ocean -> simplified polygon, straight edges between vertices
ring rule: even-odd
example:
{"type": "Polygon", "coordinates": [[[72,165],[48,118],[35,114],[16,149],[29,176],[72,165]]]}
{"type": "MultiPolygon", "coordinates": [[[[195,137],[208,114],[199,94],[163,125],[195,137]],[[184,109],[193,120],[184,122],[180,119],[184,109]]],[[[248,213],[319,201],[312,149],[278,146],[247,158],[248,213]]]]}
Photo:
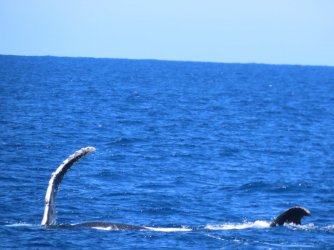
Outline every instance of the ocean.
{"type": "Polygon", "coordinates": [[[334,249],[334,67],[314,66],[212,63],[145,60],[8,56],[2,55],[0,62],[0,249],[334,249]],[[56,202],[58,225],[94,221],[123,223],[154,228],[150,231],[134,230],[115,231],[98,228],[45,227],[40,225],[44,209],[44,198],[51,174],[69,155],[86,146],[95,146],[96,152],[79,160],[65,176],[60,186],[56,202]],[[312,216],[303,218],[302,225],[287,225],[269,228],[270,221],[287,209],[294,206],[301,206],[310,210],[312,216]]]}

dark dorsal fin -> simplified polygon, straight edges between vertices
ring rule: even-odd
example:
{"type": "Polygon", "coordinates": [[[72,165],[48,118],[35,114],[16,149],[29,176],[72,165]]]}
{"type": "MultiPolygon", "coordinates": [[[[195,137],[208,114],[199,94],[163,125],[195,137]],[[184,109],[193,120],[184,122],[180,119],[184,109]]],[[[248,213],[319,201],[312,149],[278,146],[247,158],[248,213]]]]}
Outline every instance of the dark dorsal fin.
{"type": "Polygon", "coordinates": [[[58,189],[59,186],[63,178],[66,173],[71,167],[72,165],[84,156],[91,153],[95,151],[95,147],[84,147],[86,148],[82,148],[71,155],[57,168],[55,172],[52,173],[47,190],[45,198],[45,204],[44,215],[41,224],[44,225],[51,225],[55,223],[55,200],[58,189]]]}
{"type": "Polygon", "coordinates": [[[312,214],[306,208],[298,207],[294,207],[287,210],[278,216],[276,219],[271,222],[270,226],[274,227],[272,226],[282,225],[285,223],[293,223],[299,225],[301,224],[301,219],[305,216],[309,216],[312,214]]]}

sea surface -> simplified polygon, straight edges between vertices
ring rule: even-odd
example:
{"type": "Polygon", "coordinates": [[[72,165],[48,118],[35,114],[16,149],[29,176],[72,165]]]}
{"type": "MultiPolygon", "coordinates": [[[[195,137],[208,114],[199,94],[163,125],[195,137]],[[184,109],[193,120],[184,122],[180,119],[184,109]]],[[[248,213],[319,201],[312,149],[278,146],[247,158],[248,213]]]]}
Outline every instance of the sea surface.
{"type": "Polygon", "coordinates": [[[208,63],[138,60],[45,57],[0,56],[0,249],[334,249],[334,67],[208,63]],[[95,146],[96,152],[83,158],[68,172],[60,186],[56,204],[58,225],[94,221],[114,222],[150,227],[151,231],[130,230],[115,231],[98,228],[44,227],[40,225],[44,209],[44,197],[51,173],[71,154],[84,146],[95,146]],[[312,216],[303,218],[301,226],[289,225],[271,228],[269,222],[286,209],[294,206],[303,206],[311,211],[312,216]]]}

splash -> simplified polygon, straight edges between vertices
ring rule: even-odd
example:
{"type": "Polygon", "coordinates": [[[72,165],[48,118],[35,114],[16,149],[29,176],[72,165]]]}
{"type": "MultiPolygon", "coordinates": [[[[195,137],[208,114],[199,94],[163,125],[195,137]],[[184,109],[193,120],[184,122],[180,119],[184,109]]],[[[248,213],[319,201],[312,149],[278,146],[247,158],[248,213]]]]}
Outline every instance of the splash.
{"type": "Polygon", "coordinates": [[[214,225],[208,224],[210,225],[205,226],[205,229],[210,230],[240,230],[252,228],[268,228],[270,227],[270,223],[266,221],[257,221],[253,222],[237,223],[229,223],[218,225],[214,225]]]}

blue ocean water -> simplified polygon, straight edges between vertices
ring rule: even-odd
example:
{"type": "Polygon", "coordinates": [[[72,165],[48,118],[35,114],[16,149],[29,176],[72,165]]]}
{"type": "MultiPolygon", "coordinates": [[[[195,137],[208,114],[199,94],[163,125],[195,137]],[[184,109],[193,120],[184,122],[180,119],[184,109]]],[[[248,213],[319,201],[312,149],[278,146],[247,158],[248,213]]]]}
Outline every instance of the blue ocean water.
{"type": "Polygon", "coordinates": [[[0,249],[157,249],[161,248],[172,249],[330,249],[334,248],[334,67],[209,63],[79,58],[0,56],[0,249]],[[113,231],[84,228],[45,228],[40,226],[44,207],[44,198],[50,175],[68,155],[85,146],[94,146],[97,151],[78,162],[63,179],[57,198],[57,223],[65,224],[93,221],[104,221],[154,227],[156,231],[113,231]],[[268,226],[271,220],[288,208],[297,205],[308,208],[313,216],[302,219],[303,226],[288,225],[272,228],[268,226]]]}

